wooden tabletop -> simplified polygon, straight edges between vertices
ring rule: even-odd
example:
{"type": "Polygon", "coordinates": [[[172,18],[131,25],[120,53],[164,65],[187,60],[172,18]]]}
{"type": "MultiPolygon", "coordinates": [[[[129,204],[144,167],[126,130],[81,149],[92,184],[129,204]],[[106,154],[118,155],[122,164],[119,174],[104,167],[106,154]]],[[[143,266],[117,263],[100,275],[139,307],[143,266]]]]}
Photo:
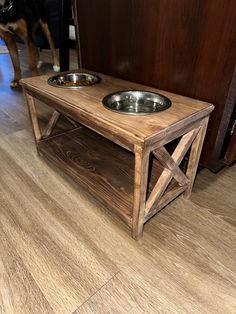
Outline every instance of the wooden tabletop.
{"type": "MultiPolygon", "coordinates": [[[[123,137],[134,143],[142,143],[156,136],[163,136],[168,132],[174,132],[181,127],[206,116],[213,110],[214,106],[211,104],[160,90],[139,84],[119,79],[98,73],[101,78],[101,82],[95,85],[78,89],[66,89],[49,86],[47,80],[49,76],[47,75],[29,78],[21,80],[21,84],[27,92],[40,99],[46,99],[52,103],[60,111],[62,108],[80,122],[80,118],[84,122],[89,121],[88,126],[97,131],[104,129],[112,134],[119,134],[119,137],[123,137]],[[149,115],[141,116],[134,116],[117,113],[106,109],[102,104],[102,99],[107,95],[114,92],[128,89],[135,90],[139,90],[150,91],[160,93],[168,97],[172,102],[172,106],[168,109],[164,111],[149,115]]],[[[100,133],[103,134],[102,130],[100,133]]]]}

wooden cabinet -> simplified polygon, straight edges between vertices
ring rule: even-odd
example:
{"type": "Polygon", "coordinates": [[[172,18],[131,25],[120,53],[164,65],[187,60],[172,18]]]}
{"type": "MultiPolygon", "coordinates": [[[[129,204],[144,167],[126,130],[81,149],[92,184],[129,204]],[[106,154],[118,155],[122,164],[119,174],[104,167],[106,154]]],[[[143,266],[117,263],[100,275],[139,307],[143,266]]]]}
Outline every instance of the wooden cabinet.
{"type": "Polygon", "coordinates": [[[215,105],[215,109],[211,116],[206,139],[201,158],[201,164],[216,172],[222,165],[224,159],[225,145],[225,137],[230,124],[236,97],[236,80],[234,74],[236,63],[236,0],[111,0],[74,0],[76,23],[79,34],[79,62],[83,67],[176,93],[210,102],[215,105]]]}

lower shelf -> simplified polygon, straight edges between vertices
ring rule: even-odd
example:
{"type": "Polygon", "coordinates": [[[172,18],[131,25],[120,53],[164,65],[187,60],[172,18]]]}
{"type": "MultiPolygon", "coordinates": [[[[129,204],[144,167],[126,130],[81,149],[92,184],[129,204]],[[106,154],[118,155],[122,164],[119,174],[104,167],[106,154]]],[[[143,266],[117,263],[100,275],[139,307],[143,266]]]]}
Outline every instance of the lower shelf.
{"type": "Polygon", "coordinates": [[[82,127],[56,136],[53,136],[39,142],[38,146],[38,150],[41,155],[53,163],[64,172],[68,174],[83,186],[102,203],[113,210],[130,226],[132,218],[133,194],[134,162],[134,155],[86,128],[82,127]]]}
{"type": "MultiPolygon", "coordinates": [[[[133,200],[134,178],[134,169],[135,163],[134,158],[134,154],[126,150],[85,127],[80,127],[64,133],[41,140],[38,144],[38,150],[40,154],[74,179],[87,189],[93,196],[104,204],[107,208],[112,210],[124,221],[130,226],[132,225],[133,200]]],[[[148,190],[149,194],[163,169],[161,165],[159,165],[155,159],[150,158],[148,190]]],[[[170,184],[169,188],[173,188],[173,184],[170,184]]]]}

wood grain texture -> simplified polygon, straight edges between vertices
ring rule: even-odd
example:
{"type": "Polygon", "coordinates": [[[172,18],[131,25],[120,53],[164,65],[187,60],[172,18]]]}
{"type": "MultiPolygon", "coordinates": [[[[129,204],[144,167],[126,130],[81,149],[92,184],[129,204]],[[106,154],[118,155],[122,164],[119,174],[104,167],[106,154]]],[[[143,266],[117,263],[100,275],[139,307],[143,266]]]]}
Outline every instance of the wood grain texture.
{"type": "Polygon", "coordinates": [[[105,136],[107,138],[113,140],[124,147],[128,145],[132,151],[135,143],[140,144],[145,140],[158,136],[163,138],[167,128],[169,133],[180,130],[185,125],[192,123],[208,115],[214,108],[211,104],[170,93],[138,84],[122,80],[98,73],[102,80],[100,83],[89,87],[77,90],[69,90],[52,87],[47,83],[48,75],[27,79],[21,80],[21,83],[26,92],[34,97],[43,101],[59,111],[67,115],[81,123],[105,136]],[[102,99],[110,93],[122,90],[148,90],[162,94],[170,98],[172,104],[169,109],[152,115],[140,116],[120,115],[110,110],[107,110],[102,104],[102,99]]]}
{"type": "MultiPolygon", "coordinates": [[[[146,199],[146,194],[151,195],[153,189],[164,168],[154,158],[150,158],[146,151],[144,172],[139,177],[139,163],[142,163],[141,158],[137,155],[138,163],[135,169],[135,156],[127,150],[121,149],[118,145],[106,140],[101,136],[84,127],[80,126],[70,131],[58,134],[40,142],[37,147],[39,154],[49,161],[62,172],[65,172],[91,192],[92,197],[95,197],[108,208],[117,213],[130,227],[139,223],[136,219],[132,222],[133,216],[140,217],[139,208],[146,199]],[[142,191],[142,203],[139,199],[140,188],[142,191]],[[148,171],[145,167],[149,166],[148,171]],[[133,178],[137,175],[137,179],[133,178]]],[[[169,191],[174,185],[173,181],[168,188],[169,191]]]]}
{"type": "Polygon", "coordinates": [[[146,231],[142,240],[142,249],[148,256],[148,260],[142,259],[126,266],[87,302],[74,313],[103,313],[104,309],[106,313],[199,313],[234,313],[236,308],[235,294],[236,290],[236,284],[235,269],[236,265],[235,258],[236,250],[235,243],[235,215],[231,211],[235,211],[236,206],[235,191],[235,184],[232,191],[226,190],[225,199],[222,194],[222,201],[216,205],[217,194],[225,182],[227,187],[235,181],[236,167],[223,170],[222,174],[215,175],[205,170],[199,174],[193,195],[194,202],[180,198],[168,205],[168,213],[163,211],[146,226],[146,231]],[[214,191],[213,195],[208,197],[207,206],[204,206],[207,195],[214,191]],[[225,216],[233,218],[234,224],[228,222],[225,216]],[[225,201],[227,205],[227,213],[224,217],[225,201]],[[217,207],[218,215],[214,214],[217,207]],[[223,271],[224,276],[218,274],[223,271]]]}
{"type": "MultiPolygon", "coordinates": [[[[131,236],[137,240],[141,237],[145,219],[150,216],[150,212],[155,214],[155,208],[160,209],[158,202],[169,185],[173,176],[185,178],[185,184],[181,184],[188,190],[186,195],[190,196],[206,130],[209,115],[214,108],[211,104],[153,89],[154,93],[167,94],[171,101],[171,106],[166,110],[151,115],[123,115],[103,107],[103,98],[110,93],[119,90],[121,84],[126,91],[130,89],[139,90],[149,90],[149,87],[96,73],[102,79],[98,84],[78,89],[69,90],[48,85],[48,76],[44,76],[20,80],[22,85],[28,107],[38,151],[52,161],[56,163],[59,169],[63,169],[74,178],[81,179],[83,184],[109,207],[110,202],[113,209],[131,228],[131,236]],[[51,124],[56,121],[60,113],[78,122],[88,129],[94,130],[94,135],[90,133],[88,146],[82,133],[82,149],[89,153],[86,158],[78,152],[80,134],[75,138],[71,133],[73,140],[66,136],[58,137],[59,143],[51,142],[49,138],[42,143],[35,105],[36,100],[42,101],[55,110],[46,128],[51,132],[51,124]],[[117,185],[113,175],[113,159],[120,155],[115,146],[107,148],[106,142],[99,146],[100,139],[96,139],[96,134],[100,134],[106,137],[107,143],[112,142],[131,151],[135,156],[133,165],[134,171],[134,183],[130,181],[130,187],[133,191],[133,199],[130,193],[129,197],[133,204],[127,201],[127,195],[121,196],[122,189],[126,192],[128,184],[121,182],[117,185]],[[151,193],[151,205],[146,204],[148,190],[149,166],[149,157],[153,147],[153,154],[163,163],[163,159],[160,155],[161,151],[165,150],[166,154],[170,157],[169,153],[159,143],[163,141],[167,143],[172,139],[177,139],[179,132],[184,138],[190,134],[190,140],[186,143],[181,141],[173,155],[171,168],[164,162],[165,169],[151,193]],[[193,141],[186,179],[178,167],[185,155],[193,141]],[[196,122],[204,129],[196,142],[192,136],[192,129],[194,136],[196,122]],[[89,155],[97,155],[94,162],[89,155]],[[56,119],[54,119],[54,113],[57,113],[56,119]],[[102,168],[97,166],[101,162],[102,168]],[[92,167],[92,171],[88,168],[92,167]]],[[[122,156],[116,164],[121,173],[125,167],[126,158],[122,156]]],[[[167,200],[166,196],[169,195],[171,200],[178,194],[176,190],[172,193],[166,194],[165,199],[161,204],[166,204],[167,200]]],[[[128,176],[123,176],[123,180],[127,181],[127,177],[132,177],[131,171],[128,176]]]]}
{"type": "Polygon", "coordinates": [[[52,132],[57,123],[60,116],[60,113],[56,112],[58,111],[53,111],[52,115],[46,127],[43,131],[42,138],[46,138],[50,135],[51,135],[52,132]]]}
{"type": "Polygon", "coordinates": [[[56,136],[44,141],[41,141],[38,146],[39,153],[47,159],[57,165],[59,169],[66,172],[83,185],[90,191],[92,195],[96,197],[101,201],[103,200],[109,209],[109,205],[129,225],[131,225],[132,211],[133,191],[134,159],[131,153],[120,149],[117,145],[108,142],[102,137],[97,135],[85,128],[81,128],[70,131],[63,136],[56,136]]]}
{"type": "Polygon", "coordinates": [[[32,126],[33,132],[35,138],[35,142],[38,143],[42,137],[42,133],[39,126],[37,114],[35,100],[32,96],[24,92],[25,96],[28,106],[29,114],[32,126]]]}
{"type": "MultiPolygon", "coordinates": [[[[2,222],[2,210],[1,212],[0,235],[1,233],[0,242],[0,250],[1,254],[0,265],[0,285],[1,289],[0,298],[0,313],[36,313],[54,313],[50,305],[35,281],[30,271],[28,270],[20,256],[19,256],[13,243],[4,231],[4,218],[2,222]]],[[[1,199],[1,206],[5,208],[6,204],[9,210],[8,204],[1,199]]]]}
{"type": "Polygon", "coordinates": [[[173,158],[169,153],[165,147],[161,147],[159,148],[153,152],[154,156],[158,158],[158,159],[164,167],[168,169],[172,172],[173,176],[178,183],[182,186],[187,185],[189,182],[185,175],[179,167],[175,162],[173,158]]]}
{"type": "MultiPolygon", "coordinates": [[[[171,172],[168,167],[164,169],[154,187],[146,203],[146,206],[145,211],[147,215],[150,212],[154,212],[160,198],[163,194],[170,183],[175,173],[171,172]]],[[[175,149],[171,158],[176,167],[179,166],[179,165],[187,152],[193,141],[196,135],[197,131],[197,130],[193,129],[193,130],[189,132],[183,136],[175,149]]],[[[157,149],[153,151],[154,155],[155,156],[159,157],[159,152],[156,153],[157,149]]],[[[185,180],[185,184],[187,183],[185,180]]]]}
{"type": "MultiPolygon", "coordinates": [[[[63,201],[64,205],[59,205],[56,195],[47,196],[52,184],[48,179],[49,173],[46,167],[42,173],[34,173],[35,169],[31,168],[30,164],[33,160],[27,156],[23,162],[25,167],[21,168],[18,164],[18,159],[21,154],[26,154],[26,148],[20,148],[18,143],[19,154],[16,160],[11,159],[9,153],[1,150],[1,161],[4,162],[5,170],[1,168],[1,178],[0,183],[2,192],[4,190],[3,200],[1,208],[1,226],[7,235],[9,240],[13,247],[17,247],[17,251],[19,255],[24,261],[24,265],[36,282],[45,297],[50,303],[51,306],[56,313],[72,312],[77,306],[78,302],[82,303],[92,294],[104,284],[117,270],[116,264],[109,259],[105,254],[101,253],[104,257],[103,262],[96,252],[95,246],[91,243],[93,247],[92,250],[84,244],[82,240],[83,236],[78,233],[79,228],[76,221],[82,222],[80,214],[78,210],[81,199],[76,197],[74,199],[74,205],[70,204],[68,208],[68,202],[71,192],[67,191],[67,196],[64,189],[59,190],[59,185],[57,186],[58,194],[63,201]],[[74,219],[61,215],[64,206],[70,210],[77,210],[77,219],[74,219]],[[50,230],[45,230],[46,222],[52,223],[50,230]],[[35,184],[35,180],[42,183],[41,188],[35,184]],[[91,275],[91,269],[96,269],[96,274],[91,275]],[[12,176],[11,165],[14,166],[14,177],[12,176]],[[75,230],[68,233],[68,227],[75,230]],[[59,288],[55,294],[55,286],[59,288]],[[62,219],[65,222],[61,223],[57,223],[62,219]],[[49,208],[53,211],[48,212],[49,208]]],[[[21,132],[16,138],[21,143],[26,140],[21,132]]],[[[85,212],[91,206],[84,205],[85,212]]],[[[15,146],[17,145],[12,138],[15,146]]],[[[37,156],[35,160],[37,164],[37,156]]]]}
{"type": "Polygon", "coordinates": [[[207,117],[201,121],[201,127],[198,133],[197,134],[195,139],[191,147],[188,163],[186,174],[189,179],[190,179],[190,183],[187,190],[185,191],[184,196],[188,199],[191,195],[191,193],[197,170],[200,157],[203,144],[204,141],[207,128],[209,117],[207,117]]]}
{"type": "MultiPolygon", "coordinates": [[[[226,168],[216,175],[205,169],[198,173],[190,200],[179,198],[170,204],[146,225],[143,238],[138,242],[132,240],[125,225],[108,212],[106,208],[90,197],[87,191],[64,175],[60,174],[39,159],[34,148],[34,141],[31,128],[21,92],[14,92],[9,89],[8,84],[10,79],[7,56],[0,55],[1,76],[0,108],[19,123],[20,129],[16,128],[14,122],[3,125],[0,115],[0,310],[0,314],[71,313],[102,313],[140,313],[223,314],[234,314],[236,309],[235,299],[236,289],[236,221],[235,217],[236,201],[236,165],[226,168]]],[[[46,122],[52,113],[38,105],[40,123],[46,122]]]]}
{"type": "MultiPolygon", "coordinates": [[[[112,204],[111,208],[131,227],[131,236],[137,240],[142,236],[144,221],[151,217],[149,212],[154,213],[160,210],[159,201],[173,177],[184,178],[184,187],[188,190],[186,195],[190,196],[206,130],[209,114],[214,108],[211,104],[168,93],[171,100],[171,107],[164,111],[155,114],[142,116],[122,115],[107,109],[102,104],[103,98],[111,89],[115,91],[118,87],[117,79],[97,73],[101,78],[99,84],[76,90],[58,89],[48,84],[48,76],[20,80],[22,85],[29,111],[38,152],[57,164],[59,169],[63,169],[74,178],[81,181],[89,190],[108,206],[112,204]],[[40,100],[55,109],[45,129],[49,136],[61,112],[84,126],[72,133],[66,134],[56,138],[56,142],[49,139],[42,141],[35,104],[35,100],[40,100]],[[151,193],[151,203],[147,197],[149,186],[148,177],[152,175],[152,169],[149,170],[151,147],[154,147],[153,153],[161,162],[165,169],[151,193]],[[171,157],[166,149],[159,144],[163,141],[168,142],[168,138],[176,139],[179,131],[183,136],[173,155],[171,169],[166,161],[166,156],[171,157]],[[107,147],[112,142],[130,150],[135,156],[133,165],[125,165],[127,158],[116,149],[114,144],[107,147]],[[178,166],[192,143],[187,172],[187,179],[182,173],[178,166]],[[113,169],[119,169],[120,173],[129,174],[117,180],[113,169]],[[127,179],[132,177],[132,172],[126,170],[134,167],[134,179],[127,184],[127,179]],[[133,197],[129,192],[129,198],[121,192],[129,189],[133,190],[133,197]],[[102,144],[96,145],[103,139],[95,134],[102,134],[106,139],[102,144]],[[205,132],[199,131],[200,126],[195,130],[196,122],[200,125],[205,132]],[[194,141],[194,137],[198,130],[201,135],[194,141]],[[81,149],[88,152],[87,156],[80,153],[81,149]],[[117,156],[121,156],[115,162],[116,166],[113,165],[113,159],[117,159],[117,156]],[[100,92],[102,89],[104,93],[101,98],[100,92]],[[96,156],[95,160],[91,159],[92,155],[96,156]],[[53,117],[56,112],[56,121],[53,117]],[[89,128],[94,131],[90,133],[89,128]],[[89,131],[87,136],[85,130],[89,131]]],[[[146,90],[150,87],[119,80],[126,90],[133,86],[137,90],[146,90]]],[[[183,189],[178,189],[165,195],[165,200],[160,203],[167,204],[167,195],[172,199],[183,189]]]]}
{"type": "Polygon", "coordinates": [[[142,236],[143,230],[145,210],[145,206],[146,198],[148,187],[149,161],[149,157],[150,153],[149,150],[141,148],[142,147],[135,146],[135,158],[134,181],[134,196],[132,218],[132,235],[134,239],[138,240],[142,236]]]}

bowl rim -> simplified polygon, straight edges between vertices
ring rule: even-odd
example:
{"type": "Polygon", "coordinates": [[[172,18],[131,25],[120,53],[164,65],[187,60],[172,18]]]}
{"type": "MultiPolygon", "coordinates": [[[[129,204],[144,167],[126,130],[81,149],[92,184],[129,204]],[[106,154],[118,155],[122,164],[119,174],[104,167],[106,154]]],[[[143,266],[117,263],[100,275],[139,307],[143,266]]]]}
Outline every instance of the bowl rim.
{"type": "Polygon", "coordinates": [[[88,87],[92,86],[101,82],[101,77],[96,74],[83,71],[65,71],[67,72],[62,72],[55,75],[50,76],[47,81],[47,83],[51,86],[59,88],[68,89],[77,89],[81,88],[88,87]],[[95,81],[89,84],[90,85],[72,86],[68,86],[56,84],[54,81],[60,77],[71,75],[75,75],[73,74],[77,74],[91,76],[95,78],[95,81]]]}
{"type": "Polygon", "coordinates": [[[134,89],[136,90],[127,89],[129,90],[123,90],[114,92],[107,95],[102,99],[103,106],[107,109],[117,113],[131,115],[139,116],[142,115],[148,115],[157,113],[165,110],[171,107],[172,103],[172,102],[169,98],[164,95],[160,93],[155,92],[146,90],[140,90],[134,89]],[[154,111],[146,112],[129,112],[122,110],[112,109],[108,104],[108,99],[112,98],[113,96],[125,93],[129,93],[127,92],[138,92],[152,94],[162,98],[166,103],[166,104],[154,111]]]}

